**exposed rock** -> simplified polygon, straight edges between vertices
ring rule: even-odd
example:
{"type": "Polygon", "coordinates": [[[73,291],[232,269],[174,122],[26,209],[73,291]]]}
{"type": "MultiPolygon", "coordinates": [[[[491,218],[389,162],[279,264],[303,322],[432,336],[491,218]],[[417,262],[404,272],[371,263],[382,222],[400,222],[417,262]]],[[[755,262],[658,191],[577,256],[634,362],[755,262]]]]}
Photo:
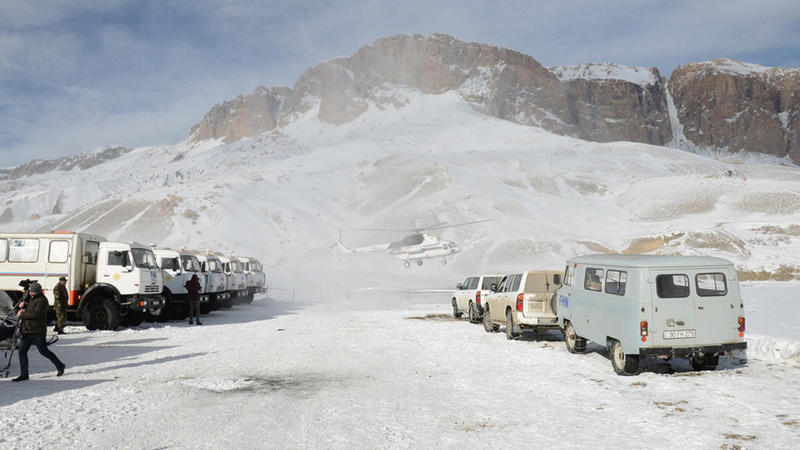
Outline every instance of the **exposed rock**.
{"type": "Polygon", "coordinates": [[[117,158],[130,152],[132,149],[128,147],[120,146],[116,147],[109,147],[98,152],[82,153],[77,155],[48,160],[37,159],[23,165],[6,170],[6,179],[17,179],[23,177],[55,171],[68,171],[75,168],[82,169],[87,169],[100,164],[117,158]]]}
{"type": "Polygon", "coordinates": [[[653,83],[614,78],[613,74],[601,79],[559,80],[558,76],[529,56],[509,49],[461,41],[445,35],[435,34],[431,36],[398,36],[381,39],[362,48],[354,56],[328,61],[306,71],[291,90],[282,87],[279,94],[259,87],[257,93],[215,106],[191,132],[192,141],[221,137],[228,142],[255,135],[288,123],[318,105],[318,117],[325,122],[338,125],[353,120],[367,110],[371,104],[377,107],[398,106],[404,103],[392,90],[395,86],[416,89],[425,94],[439,94],[455,90],[477,111],[523,124],[540,126],[552,132],[600,141],[625,140],[662,144],[671,136],[662,80],[656,69],[623,68],[642,71],[653,83]],[[269,98],[280,98],[280,108],[268,106],[258,92],[269,98]]]}
{"type": "Polygon", "coordinates": [[[800,69],[771,68],[722,58],[711,61],[686,65],[677,68],[670,77],[669,88],[675,102],[679,119],[683,127],[685,137],[695,146],[726,150],[733,152],[743,150],[753,152],[761,152],[780,157],[788,157],[800,163],[800,69]]]}
{"type": "Polygon", "coordinates": [[[203,120],[192,128],[190,133],[193,141],[200,141],[210,139],[222,139],[226,142],[234,142],[249,136],[253,136],[262,132],[272,130],[277,126],[282,108],[286,97],[291,93],[287,87],[266,88],[260,85],[253,93],[247,96],[239,96],[235,99],[215,105],[206,115],[203,120]]]}
{"type": "Polygon", "coordinates": [[[600,142],[623,140],[661,145],[669,143],[683,129],[684,138],[673,143],[721,150],[763,152],[800,162],[800,92],[797,88],[800,70],[767,68],[725,59],[679,67],[672,75],[669,86],[677,113],[677,123],[670,124],[668,95],[665,81],[656,69],[603,64],[545,68],[530,56],[511,50],[488,45],[461,41],[444,34],[385,37],[367,45],[350,57],[327,61],[306,71],[291,88],[258,88],[253,94],[216,105],[191,131],[191,140],[220,139],[230,142],[269,131],[287,124],[314,108],[322,121],[337,125],[352,121],[373,105],[378,108],[403,105],[405,100],[396,88],[415,89],[425,94],[459,93],[476,111],[522,124],[538,126],[555,133],[600,142]]]}
{"type": "Polygon", "coordinates": [[[190,209],[186,209],[183,213],[183,217],[191,220],[195,220],[200,216],[196,212],[190,209]]]}

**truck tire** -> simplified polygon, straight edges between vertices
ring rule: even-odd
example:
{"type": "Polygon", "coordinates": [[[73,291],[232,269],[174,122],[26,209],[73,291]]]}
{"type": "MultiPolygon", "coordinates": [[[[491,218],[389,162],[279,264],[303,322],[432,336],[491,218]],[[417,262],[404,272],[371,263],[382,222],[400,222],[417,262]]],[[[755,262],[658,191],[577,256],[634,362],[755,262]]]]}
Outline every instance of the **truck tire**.
{"type": "Polygon", "coordinates": [[[506,314],[506,336],[507,340],[511,340],[515,339],[522,334],[514,331],[513,314],[509,309],[506,314]]]}
{"type": "Polygon", "coordinates": [[[558,296],[557,294],[553,294],[551,298],[550,304],[553,314],[557,315],[558,311],[558,296]]]}
{"type": "Polygon", "coordinates": [[[613,340],[610,349],[610,357],[613,369],[619,375],[627,376],[635,374],[638,369],[639,355],[626,355],[620,343],[616,340],[613,340]]]}
{"type": "Polygon", "coordinates": [[[454,320],[455,319],[459,319],[462,315],[462,313],[458,311],[458,309],[457,302],[455,298],[452,299],[453,315],[454,320]]]}
{"type": "Polygon", "coordinates": [[[211,310],[211,306],[210,301],[206,303],[200,303],[199,308],[199,313],[203,315],[207,315],[211,310]]]}
{"type": "Polygon", "coordinates": [[[119,328],[120,322],[120,315],[116,305],[112,300],[108,299],[101,299],[103,300],[91,302],[83,311],[83,322],[87,329],[92,330],[98,329],[107,330],[115,330],[119,328]]]}
{"type": "Polygon", "coordinates": [[[577,335],[571,322],[567,322],[566,328],[564,332],[566,348],[571,353],[584,353],[586,349],[586,340],[583,338],[577,335]]]}
{"type": "Polygon", "coordinates": [[[137,311],[129,310],[125,316],[121,317],[121,321],[122,325],[131,327],[135,327],[139,325],[144,321],[145,317],[145,313],[142,311],[137,311]]]}

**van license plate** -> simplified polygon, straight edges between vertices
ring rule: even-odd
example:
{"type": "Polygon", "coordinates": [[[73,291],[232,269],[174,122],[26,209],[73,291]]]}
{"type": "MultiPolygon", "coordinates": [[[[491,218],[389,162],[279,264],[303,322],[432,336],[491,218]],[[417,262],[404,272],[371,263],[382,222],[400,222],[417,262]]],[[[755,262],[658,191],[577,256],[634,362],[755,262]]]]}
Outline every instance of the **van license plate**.
{"type": "Polygon", "coordinates": [[[695,330],[691,329],[692,330],[682,330],[664,331],[663,335],[665,339],[674,339],[695,338],[696,334],[695,330]]]}

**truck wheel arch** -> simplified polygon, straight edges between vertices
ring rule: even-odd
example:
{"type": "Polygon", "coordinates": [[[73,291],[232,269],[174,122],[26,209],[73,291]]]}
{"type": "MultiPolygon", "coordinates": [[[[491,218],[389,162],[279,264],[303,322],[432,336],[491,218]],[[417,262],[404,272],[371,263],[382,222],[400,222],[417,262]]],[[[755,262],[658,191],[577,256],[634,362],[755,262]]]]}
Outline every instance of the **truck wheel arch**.
{"type": "Polygon", "coordinates": [[[110,284],[106,283],[96,283],[86,290],[81,297],[78,308],[78,313],[81,314],[85,307],[95,300],[95,299],[112,298],[115,303],[119,305],[121,296],[117,288],[110,284]]]}

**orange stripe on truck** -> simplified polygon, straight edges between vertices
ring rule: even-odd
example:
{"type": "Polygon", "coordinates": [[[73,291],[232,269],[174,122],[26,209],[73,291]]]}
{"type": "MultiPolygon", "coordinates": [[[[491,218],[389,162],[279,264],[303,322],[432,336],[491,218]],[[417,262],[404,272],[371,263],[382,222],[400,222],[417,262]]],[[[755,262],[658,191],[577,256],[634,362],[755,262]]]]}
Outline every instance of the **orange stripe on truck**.
{"type": "Polygon", "coordinates": [[[74,290],[70,290],[72,291],[69,291],[69,298],[68,302],[69,306],[77,306],[79,298],[80,298],[79,291],[74,290]]]}

